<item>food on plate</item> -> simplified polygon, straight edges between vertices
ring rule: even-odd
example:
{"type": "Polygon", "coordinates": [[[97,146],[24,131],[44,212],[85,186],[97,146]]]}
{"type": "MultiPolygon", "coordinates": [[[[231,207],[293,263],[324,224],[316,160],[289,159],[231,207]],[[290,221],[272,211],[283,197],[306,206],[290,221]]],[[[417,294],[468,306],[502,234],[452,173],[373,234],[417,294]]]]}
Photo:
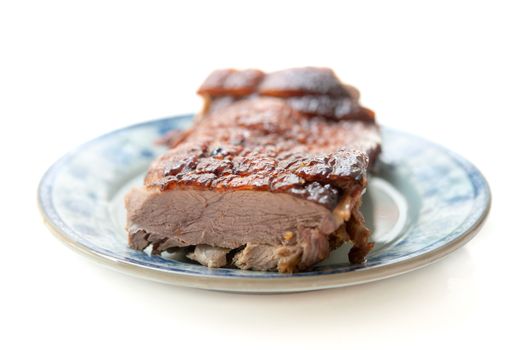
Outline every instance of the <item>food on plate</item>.
{"type": "Polygon", "coordinates": [[[227,267],[263,271],[296,272],[307,270],[328,257],[331,251],[346,242],[353,243],[348,255],[351,263],[362,263],[373,245],[359,208],[367,182],[367,171],[380,153],[380,133],[373,112],[359,104],[359,93],[355,88],[342,84],[331,69],[306,67],[291,69],[266,74],[258,70],[221,70],[213,72],[197,91],[205,100],[204,107],[189,130],[174,134],[165,141],[171,149],[151,163],[142,187],[132,189],[126,196],[127,226],[130,247],[141,250],[151,246],[152,254],[184,249],[188,258],[208,267],[227,267]]]}

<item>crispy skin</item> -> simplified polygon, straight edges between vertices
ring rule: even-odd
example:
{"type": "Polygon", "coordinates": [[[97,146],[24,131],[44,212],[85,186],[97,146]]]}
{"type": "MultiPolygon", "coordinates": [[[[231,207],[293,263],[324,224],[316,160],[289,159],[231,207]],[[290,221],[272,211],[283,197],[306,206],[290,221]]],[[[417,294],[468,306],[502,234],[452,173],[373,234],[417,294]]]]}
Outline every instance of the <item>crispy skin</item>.
{"type": "Polygon", "coordinates": [[[196,125],[186,137],[185,141],[169,151],[152,165],[145,180],[146,186],[157,187],[163,191],[182,186],[220,190],[259,190],[288,193],[317,202],[331,209],[335,207],[344,191],[362,189],[365,184],[365,175],[368,164],[367,152],[371,152],[378,142],[376,125],[359,121],[328,121],[322,118],[310,118],[296,112],[284,100],[273,98],[257,98],[238,102],[210,115],[196,125]]]}
{"type": "Polygon", "coordinates": [[[374,112],[359,105],[359,93],[356,88],[342,84],[331,69],[307,67],[283,70],[267,74],[257,70],[247,70],[239,71],[232,69],[227,69],[214,71],[199,88],[198,93],[207,98],[207,103],[203,112],[216,111],[241,99],[252,98],[263,96],[277,97],[283,99],[296,111],[311,116],[320,116],[331,119],[340,120],[361,120],[374,123],[374,112]]]}
{"type": "Polygon", "coordinates": [[[225,95],[240,96],[245,96],[256,92],[258,86],[264,77],[264,73],[258,70],[251,69],[240,71],[232,69],[226,69],[222,70],[218,70],[209,76],[198,91],[199,94],[207,94],[215,96],[225,95]]]}
{"type": "Polygon", "coordinates": [[[151,243],[155,254],[177,247],[198,247],[189,257],[209,266],[221,266],[230,262],[240,268],[289,272],[305,270],[327,257],[330,251],[346,241],[354,242],[348,257],[352,263],[362,262],[374,245],[368,241],[370,234],[359,211],[361,197],[366,185],[366,172],[380,151],[379,127],[375,122],[374,113],[358,104],[359,94],[355,88],[342,84],[331,70],[323,68],[299,68],[267,74],[257,70],[238,71],[230,69],[213,72],[198,91],[205,99],[205,106],[192,128],[172,136],[166,143],[172,148],[152,163],[144,181],[144,188],[134,190],[127,196],[129,241],[132,248],[143,249],[151,243]],[[236,253],[232,259],[224,260],[229,251],[236,253]]]}

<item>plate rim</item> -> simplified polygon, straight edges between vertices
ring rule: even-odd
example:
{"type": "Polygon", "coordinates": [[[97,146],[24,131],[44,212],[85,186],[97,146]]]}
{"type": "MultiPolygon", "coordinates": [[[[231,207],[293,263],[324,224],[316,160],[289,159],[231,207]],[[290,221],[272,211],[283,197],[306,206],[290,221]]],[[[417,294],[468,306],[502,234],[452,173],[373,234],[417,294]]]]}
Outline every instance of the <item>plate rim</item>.
{"type": "Polygon", "coordinates": [[[485,177],[479,169],[466,159],[441,145],[412,134],[392,128],[381,126],[381,127],[416,139],[439,149],[448,155],[467,171],[468,175],[473,171],[478,175],[481,184],[480,188],[485,192],[485,200],[482,206],[482,212],[476,220],[457,237],[443,245],[418,255],[384,265],[344,272],[307,276],[296,276],[290,275],[285,278],[260,278],[245,276],[198,275],[181,271],[172,271],[128,261],[123,261],[92,249],[73,239],[65,232],[54,221],[44,203],[44,187],[53,177],[54,172],[65,162],[77,152],[87,146],[117,133],[130,129],[174,119],[180,119],[194,116],[194,114],[184,114],[155,119],[133,124],[107,132],[76,147],[57,160],[46,170],[41,179],[37,191],[37,203],[45,225],[60,241],[72,249],[102,265],[127,274],[163,283],[179,286],[211,290],[256,293],[274,293],[308,291],[348,286],[366,283],[400,275],[426,266],[440,260],[464,245],[472,239],[480,230],[488,217],[492,201],[491,189],[485,177]]]}

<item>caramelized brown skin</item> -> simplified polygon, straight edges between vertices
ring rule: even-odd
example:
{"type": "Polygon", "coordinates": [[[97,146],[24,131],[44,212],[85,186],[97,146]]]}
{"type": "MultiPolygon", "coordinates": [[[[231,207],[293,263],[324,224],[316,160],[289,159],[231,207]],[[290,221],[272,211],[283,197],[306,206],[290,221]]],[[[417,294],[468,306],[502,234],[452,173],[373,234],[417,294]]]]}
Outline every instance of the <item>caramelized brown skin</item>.
{"type": "Polygon", "coordinates": [[[339,120],[359,120],[374,122],[374,112],[359,105],[359,91],[352,86],[344,86],[339,80],[331,69],[323,68],[306,67],[289,69],[266,74],[257,70],[247,70],[239,71],[231,69],[217,70],[210,75],[198,90],[199,94],[208,98],[208,105],[205,112],[218,110],[240,99],[262,96],[278,97],[286,101],[294,110],[310,116],[321,116],[327,118],[339,120]]]}
{"type": "Polygon", "coordinates": [[[366,185],[366,172],[380,151],[380,136],[373,112],[359,105],[359,92],[354,88],[342,84],[329,68],[298,68],[268,74],[255,70],[238,71],[231,69],[214,71],[197,91],[206,99],[204,110],[192,128],[174,136],[167,142],[171,149],[152,164],[145,179],[146,187],[163,191],[185,188],[219,191],[250,190],[288,193],[306,200],[315,202],[335,212],[345,198],[352,198],[341,234],[333,233],[331,244],[334,248],[349,238],[355,243],[349,255],[350,262],[361,263],[374,244],[368,242],[370,234],[358,209],[361,195],[366,185]]]}
{"type": "Polygon", "coordinates": [[[264,73],[258,70],[252,69],[237,71],[233,69],[226,69],[222,70],[218,70],[212,73],[205,81],[202,86],[198,91],[199,94],[207,94],[215,96],[225,95],[240,96],[245,96],[256,92],[257,87],[264,77],[264,73]]]}
{"type": "Polygon", "coordinates": [[[259,190],[290,193],[333,209],[345,191],[361,191],[365,185],[365,176],[368,165],[367,152],[371,152],[378,142],[376,125],[357,121],[337,121],[307,117],[291,108],[286,102],[276,98],[257,98],[238,102],[208,116],[194,127],[184,141],[160,158],[150,169],[145,181],[146,185],[155,186],[163,190],[171,189],[177,186],[188,186],[224,190],[259,190]]]}

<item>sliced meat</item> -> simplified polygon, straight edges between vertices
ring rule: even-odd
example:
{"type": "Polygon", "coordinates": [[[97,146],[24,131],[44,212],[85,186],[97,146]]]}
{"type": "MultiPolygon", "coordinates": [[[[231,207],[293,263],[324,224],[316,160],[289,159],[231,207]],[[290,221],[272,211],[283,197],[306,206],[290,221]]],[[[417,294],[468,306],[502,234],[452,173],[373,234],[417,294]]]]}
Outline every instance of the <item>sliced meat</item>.
{"type": "Polygon", "coordinates": [[[193,252],[187,254],[188,258],[196,261],[205,266],[212,268],[217,268],[225,266],[228,263],[227,258],[227,254],[229,253],[230,249],[220,247],[216,247],[210,246],[206,244],[202,244],[196,246],[193,252]]]}
{"type": "Polygon", "coordinates": [[[234,256],[233,261],[234,265],[241,269],[263,271],[271,271],[277,269],[280,258],[276,252],[281,246],[276,246],[264,244],[248,243],[244,249],[243,249],[234,256]]]}
{"type": "Polygon", "coordinates": [[[133,249],[143,249],[152,243],[155,252],[166,251],[173,247],[197,246],[196,250],[187,257],[210,267],[220,267],[226,265],[225,256],[229,250],[247,246],[235,258],[235,265],[243,269],[271,270],[277,268],[283,272],[290,272],[296,269],[304,269],[324,259],[329,253],[330,236],[343,221],[327,208],[314,202],[300,199],[290,194],[261,191],[232,191],[218,192],[207,190],[182,189],[163,192],[141,188],[132,190],[127,196],[129,244],[133,249]],[[260,261],[261,246],[277,250],[272,261],[260,261]],[[293,255],[298,255],[298,260],[290,259],[293,255]],[[214,249],[203,249],[203,245],[214,249]],[[253,245],[260,247],[255,250],[253,245]]]}
{"type": "Polygon", "coordinates": [[[374,113],[370,110],[361,106],[359,102],[359,93],[356,88],[342,84],[331,69],[327,68],[304,67],[284,70],[267,74],[260,71],[251,69],[238,71],[233,69],[217,70],[208,77],[197,92],[205,98],[204,114],[217,111],[243,99],[251,99],[263,96],[276,97],[288,103],[295,110],[309,116],[319,116],[339,120],[355,120],[374,121],[374,113]]]}
{"type": "Polygon", "coordinates": [[[130,247],[141,250],[152,244],[153,255],[179,247],[195,247],[189,258],[209,267],[221,267],[231,264],[242,269],[288,272],[304,271],[326,258],[331,250],[348,241],[354,243],[349,256],[351,262],[361,263],[373,245],[369,240],[370,232],[364,225],[359,209],[361,196],[366,186],[366,170],[380,151],[380,134],[372,113],[358,104],[358,92],[340,83],[331,70],[308,68],[279,72],[266,75],[259,71],[224,70],[213,73],[198,91],[206,98],[206,108],[192,128],[177,136],[171,144],[172,148],[152,163],[145,178],[143,187],[134,189],[126,196],[127,226],[130,247]]]}
{"type": "Polygon", "coordinates": [[[328,68],[306,67],[301,68],[296,68],[288,69],[267,74],[265,78],[259,86],[260,95],[284,97],[311,95],[338,96],[349,96],[348,92],[340,82],[332,70],[328,68]]]}
{"type": "Polygon", "coordinates": [[[189,188],[165,191],[141,188],[135,188],[126,196],[126,204],[128,211],[128,230],[130,234],[130,244],[132,248],[143,249],[150,244],[156,245],[159,252],[169,248],[205,244],[233,249],[249,243],[255,243],[277,245],[287,243],[285,232],[298,232],[313,228],[326,235],[334,231],[342,223],[330,210],[314,202],[298,198],[290,194],[265,191],[218,191],[193,189],[189,188]]]}
{"type": "Polygon", "coordinates": [[[218,70],[213,72],[204,82],[197,92],[200,94],[207,94],[216,96],[223,95],[244,96],[250,94],[255,93],[261,80],[263,79],[264,73],[258,70],[250,69],[239,71],[232,69],[226,69],[224,70],[218,70]]]}

